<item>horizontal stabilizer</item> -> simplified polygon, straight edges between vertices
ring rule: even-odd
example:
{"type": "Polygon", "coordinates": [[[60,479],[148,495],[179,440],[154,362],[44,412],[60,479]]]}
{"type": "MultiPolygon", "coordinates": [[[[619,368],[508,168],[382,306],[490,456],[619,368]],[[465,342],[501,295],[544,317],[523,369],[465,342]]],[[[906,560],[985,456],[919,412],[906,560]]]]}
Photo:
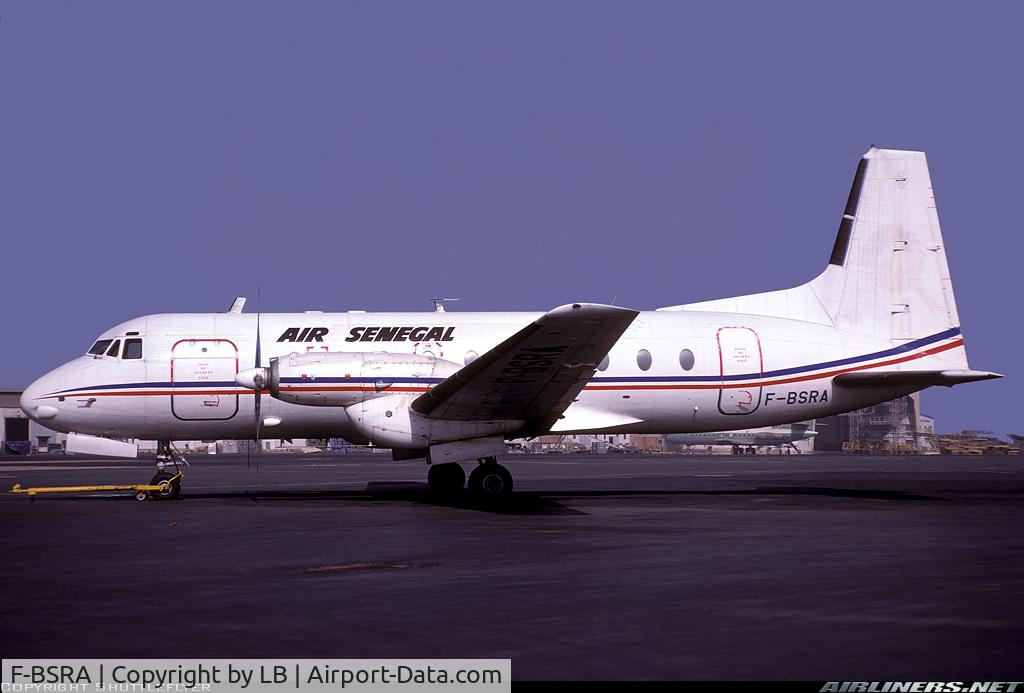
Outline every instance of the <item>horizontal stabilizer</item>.
{"type": "Polygon", "coordinates": [[[939,385],[950,387],[956,384],[1004,377],[998,373],[970,370],[952,369],[950,370],[859,372],[846,373],[836,376],[832,381],[837,385],[848,388],[861,388],[866,389],[910,386],[922,388],[939,385]]]}

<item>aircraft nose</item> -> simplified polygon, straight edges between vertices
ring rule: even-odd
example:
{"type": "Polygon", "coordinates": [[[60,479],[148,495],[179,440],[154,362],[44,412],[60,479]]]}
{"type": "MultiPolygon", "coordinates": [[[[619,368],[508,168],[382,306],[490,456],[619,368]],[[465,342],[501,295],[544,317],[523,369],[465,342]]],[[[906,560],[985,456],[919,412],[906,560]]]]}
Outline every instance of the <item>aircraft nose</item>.
{"type": "Polygon", "coordinates": [[[24,390],[21,395],[19,401],[20,407],[25,414],[32,418],[35,418],[35,411],[37,404],[37,396],[40,390],[38,385],[38,381],[35,381],[24,390]]]}
{"type": "Polygon", "coordinates": [[[25,414],[36,421],[42,421],[52,419],[58,414],[58,409],[43,398],[47,391],[49,376],[45,376],[31,383],[23,392],[19,401],[20,407],[25,414]]]}

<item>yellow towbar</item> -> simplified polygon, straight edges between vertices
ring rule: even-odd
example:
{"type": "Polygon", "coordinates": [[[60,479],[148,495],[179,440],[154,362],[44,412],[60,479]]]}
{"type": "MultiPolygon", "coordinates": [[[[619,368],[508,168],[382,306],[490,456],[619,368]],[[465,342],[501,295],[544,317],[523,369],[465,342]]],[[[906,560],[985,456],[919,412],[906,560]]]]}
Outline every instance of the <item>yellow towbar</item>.
{"type": "Polygon", "coordinates": [[[157,484],[111,485],[44,487],[23,488],[20,483],[16,483],[11,489],[11,493],[20,494],[27,494],[34,502],[36,494],[45,493],[107,492],[112,491],[136,491],[136,498],[143,501],[147,496],[147,492],[154,492],[167,493],[174,482],[180,482],[184,475],[180,471],[169,478],[162,480],[157,484]]]}

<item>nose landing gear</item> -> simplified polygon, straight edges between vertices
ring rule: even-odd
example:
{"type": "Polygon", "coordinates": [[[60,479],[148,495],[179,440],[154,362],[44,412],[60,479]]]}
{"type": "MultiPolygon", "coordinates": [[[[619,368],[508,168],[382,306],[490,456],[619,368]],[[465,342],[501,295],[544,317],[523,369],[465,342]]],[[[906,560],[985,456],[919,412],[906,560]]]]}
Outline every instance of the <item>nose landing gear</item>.
{"type": "Polygon", "coordinates": [[[179,471],[175,474],[165,471],[158,471],[154,477],[150,480],[150,486],[157,486],[159,490],[153,490],[146,492],[140,491],[137,497],[140,501],[139,495],[148,495],[149,498],[156,500],[170,500],[178,498],[180,496],[183,474],[179,471]]]}
{"type": "Polygon", "coordinates": [[[179,466],[179,461],[188,467],[188,461],[172,448],[170,441],[158,441],[156,461],[157,472],[150,482],[150,486],[160,487],[156,490],[140,491],[136,497],[139,501],[148,498],[154,500],[170,500],[178,498],[181,492],[183,473],[179,466]],[[173,473],[166,470],[169,462],[175,468],[173,473]]]}

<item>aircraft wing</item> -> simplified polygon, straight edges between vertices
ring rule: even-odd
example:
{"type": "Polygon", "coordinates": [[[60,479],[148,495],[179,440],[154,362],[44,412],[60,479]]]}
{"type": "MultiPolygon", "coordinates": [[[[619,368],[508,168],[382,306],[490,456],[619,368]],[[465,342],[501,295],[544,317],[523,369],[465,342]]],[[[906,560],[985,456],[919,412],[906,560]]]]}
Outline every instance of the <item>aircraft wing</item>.
{"type": "Polygon", "coordinates": [[[553,309],[416,399],[412,404],[413,410],[432,419],[470,421],[524,420],[525,434],[539,434],[547,431],[573,401],[596,370],[597,366],[637,316],[638,311],[598,304],[570,304],[553,309]]]}

